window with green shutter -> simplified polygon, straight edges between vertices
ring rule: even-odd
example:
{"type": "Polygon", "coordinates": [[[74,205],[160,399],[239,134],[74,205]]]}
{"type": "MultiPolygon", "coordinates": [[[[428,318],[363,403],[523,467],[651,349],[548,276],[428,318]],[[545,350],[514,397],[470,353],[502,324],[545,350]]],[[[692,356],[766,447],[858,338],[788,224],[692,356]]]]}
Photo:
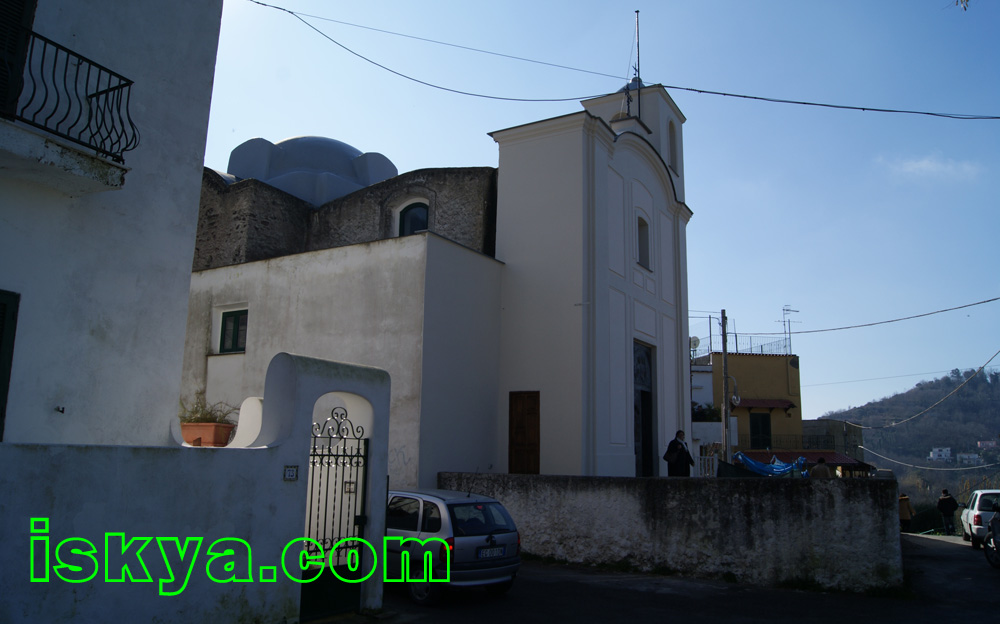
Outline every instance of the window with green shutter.
{"type": "Polygon", "coordinates": [[[221,324],[222,328],[221,335],[220,353],[232,353],[245,352],[246,348],[247,325],[248,321],[248,310],[236,310],[222,313],[222,320],[221,324]]]}

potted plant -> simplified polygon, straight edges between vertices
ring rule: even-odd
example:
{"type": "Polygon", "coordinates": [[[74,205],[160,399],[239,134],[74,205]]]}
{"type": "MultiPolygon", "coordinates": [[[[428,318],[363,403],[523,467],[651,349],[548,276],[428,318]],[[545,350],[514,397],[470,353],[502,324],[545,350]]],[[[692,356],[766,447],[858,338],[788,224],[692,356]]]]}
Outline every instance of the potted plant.
{"type": "Polygon", "coordinates": [[[205,390],[201,390],[196,393],[193,402],[187,403],[181,398],[179,415],[183,440],[193,446],[223,447],[227,445],[235,425],[230,417],[237,412],[238,408],[223,402],[209,404],[205,397],[205,390]]]}

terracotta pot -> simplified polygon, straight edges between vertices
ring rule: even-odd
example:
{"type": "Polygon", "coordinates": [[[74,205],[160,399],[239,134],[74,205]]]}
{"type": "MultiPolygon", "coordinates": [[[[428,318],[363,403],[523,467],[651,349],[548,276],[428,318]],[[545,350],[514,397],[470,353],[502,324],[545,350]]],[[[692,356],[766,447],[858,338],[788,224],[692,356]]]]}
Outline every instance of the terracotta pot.
{"type": "Polygon", "coordinates": [[[184,441],[193,446],[218,447],[223,447],[227,445],[232,431],[235,426],[234,424],[220,423],[181,423],[181,430],[184,441]]]}

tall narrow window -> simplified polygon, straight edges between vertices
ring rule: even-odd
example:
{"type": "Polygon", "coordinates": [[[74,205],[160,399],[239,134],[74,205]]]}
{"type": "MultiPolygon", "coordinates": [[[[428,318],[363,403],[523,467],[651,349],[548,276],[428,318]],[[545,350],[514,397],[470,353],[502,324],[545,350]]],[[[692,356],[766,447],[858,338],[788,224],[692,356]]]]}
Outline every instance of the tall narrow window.
{"type": "Polygon", "coordinates": [[[399,236],[406,236],[421,231],[426,230],[428,225],[428,206],[424,203],[413,203],[404,208],[399,215],[399,236]]]}
{"type": "Polygon", "coordinates": [[[12,367],[15,327],[20,296],[15,293],[0,290],[0,441],[2,441],[8,392],[12,367]]]}
{"type": "Polygon", "coordinates": [[[222,327],[221,336],[220,353],[234,353],[245,352],[246,348],[246,341],[248,317],[248,310],[238,310],[222,313],[222,327]]]}
{"type": "Polygon", "coordinates": [[[638,263],[645,268],[651,270],[650,255],[650,236],[648,223],[640,216],[637,220],[637,231],[638,263]]]}
{"type": "Polygon", "coordinates": [[[673,121],[670,121],[668,128],[668,139],[669,143],[668,150],[668,156],[669,160],[668,164],[675,173],[679,174],[678,151],[676,127],[673,121]]]}

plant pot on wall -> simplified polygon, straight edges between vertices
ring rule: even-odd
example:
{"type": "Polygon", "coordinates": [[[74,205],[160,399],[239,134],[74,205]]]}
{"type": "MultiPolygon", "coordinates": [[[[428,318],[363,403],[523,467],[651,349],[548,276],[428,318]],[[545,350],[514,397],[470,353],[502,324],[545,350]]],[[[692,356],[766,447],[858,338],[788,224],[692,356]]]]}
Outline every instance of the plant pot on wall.
{"type": "Polygon", "coordinates": [[[229,441],[235,425],[230,423],[193,422],[191,423],[181,423],[181,430],[184,441],[192,446],[219,447],[223,447],[227,445],[229,441]]]}
{"type": "Polygon", "coordinates": [[[204,389],[196,393],[193,402],[187,403],[181,398],[178,416],[180,420],[182,436],[185,442],[193,446],[216,447],[224,447],[229,443],[235,424],[229,417],[238,412],[238,408],[222,402],[211,404],[207,403],[204,389]]]}

